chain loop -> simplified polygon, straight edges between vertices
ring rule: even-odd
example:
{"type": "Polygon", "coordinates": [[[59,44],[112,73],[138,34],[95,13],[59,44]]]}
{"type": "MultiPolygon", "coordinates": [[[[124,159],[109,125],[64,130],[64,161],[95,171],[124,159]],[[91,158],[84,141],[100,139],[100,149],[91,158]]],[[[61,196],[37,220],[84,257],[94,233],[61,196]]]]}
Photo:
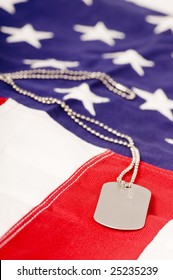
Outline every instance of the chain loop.
{"type": "Polygon", "coordinates": [[[31,70],[27,70],[19,71],[11,73],[7,73],[1,74],[1,76],[8,77],[12,78],[13,80],[20,79],[61,79],[77,81],[82,81],[90,79],[97,79],[101,81],[108,90],[114,93],[119,95],[124,98],[129,100],[133,100],[135,98],[135,94],[132,90],[127,87],[126,87],[112,79],[109,75],[103,72],[93,72],[85,71],[63,70],[54,70],[38,69],[35,69],[31,70]]]}
{"type": "Polygon", "coordinates": [[[61,107],[71,119],[84,129],[97,137],[106,141],[125,146],[131,150],[132,156],[132,160],[128,167],[123,170],[117,178],[117,182],[130,189],[136,178],[139,166],[140,158],[139,150],[135,147],[133,139],[129,136],[121,133],[114,129],[95,119],[76,112],[71,108],[64,102],[57,98],[53,97],[45,97],[39,96],[32,92],[23,89],[16,84],[13,80],[26,79],[60,79],[77,81],[81,81],[89,79],[97,79],[101,81],[106,87],[110,91],[117,94],[126,99],[131,100],[135,98],[135,93],[128,88],[120,84],[113,80],[110,76],[105,73],[101,72],[75,71],[71,70],[55,70],[37,69],[32,70],[27,70],[10,73],[6,73],[0,74],[0,79],[9,85],[17,92],[25,96],[27,96],[41,103],[46,104],[57,104],[61,106],[61,107]],[[113,138],[103,134],[90,127],[87,123],[91,123],[93,125],[98,126],[109,133],[118,138],[113,138]],[[123,177],[133,169],[132,176],[130,182],[124,182],[123,177]]]}

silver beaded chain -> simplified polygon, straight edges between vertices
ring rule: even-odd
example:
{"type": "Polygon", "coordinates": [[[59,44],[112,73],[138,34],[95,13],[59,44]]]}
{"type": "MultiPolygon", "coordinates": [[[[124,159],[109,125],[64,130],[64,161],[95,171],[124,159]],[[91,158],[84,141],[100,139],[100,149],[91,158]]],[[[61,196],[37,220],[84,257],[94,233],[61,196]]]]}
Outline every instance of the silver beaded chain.
{"type": "Polygon", "coordinates": [[[45,97],[39,96],[32,92],[23,89],[16,84],[13,80],[26,79],[41,79],[45,80],[52,79],[60,79],[77,81],[81,81],[89,79],[97,79],[101,81],[106,88],[110,91],[117,94],[126,99],[131,100],[135,99],[135,93],[128,88],[118,83],[105,73],[101,72],[76,71],[70,70],[56,70],[38,69],[33,70],[27,70],[9,73],[0,73],[0,80],[1,80],[9,85],[17,92],[25,96],[27,96],[41,103],[48,104],[58,104],[66,113],[73,121],[90,133],[108,142],[110,142],[128,147],[131,151],[132,155],[132,160],[128,167],[123,170],[117,178],[117,182],[130,189],[136,178],[139,166],[140,161],[140,157],[139,150],[135,147],[133,139],[129,136],[121,133],[115,130],[101,122],[97,120],[76,112],[72,109],[64,102],[57,98],[53,97],[45,97]],[[119,138],[113,138],[105,135],[97,131],[85,123],[90,123],[100,127],[114,136],[116,136],[119,138]],[[133,170],[132,176],[130,182],[123,181],[123,178],[132,168],[133,170]]]}

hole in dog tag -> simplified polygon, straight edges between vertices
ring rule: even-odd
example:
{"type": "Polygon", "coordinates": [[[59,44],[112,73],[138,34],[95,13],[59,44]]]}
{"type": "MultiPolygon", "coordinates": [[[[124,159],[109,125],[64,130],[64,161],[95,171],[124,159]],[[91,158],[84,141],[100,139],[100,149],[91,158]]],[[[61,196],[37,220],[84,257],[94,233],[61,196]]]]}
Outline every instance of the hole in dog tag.
{"type": "Polygon", "coordinates": [[[147,189],[143,187],[133,184],[131,188],[127,188],[118,183],[114,182],[110,182],[104,184],[102,188],[97,206],[94,215],[94,219],[99,223],[105,226],[116,229],[123,230],[136,230],[142,228],[145,224],[146,217],[151,196],[151,192],[147,189]]]}

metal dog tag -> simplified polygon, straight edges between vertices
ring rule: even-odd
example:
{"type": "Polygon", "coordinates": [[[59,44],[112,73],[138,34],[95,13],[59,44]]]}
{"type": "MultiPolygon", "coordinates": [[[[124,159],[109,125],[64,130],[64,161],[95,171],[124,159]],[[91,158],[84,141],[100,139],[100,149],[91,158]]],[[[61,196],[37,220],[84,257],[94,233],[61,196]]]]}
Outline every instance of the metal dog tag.
{"type": "Polygon", "coordinates": [[[147,189],[143,187],[133,184],[131,188],[127,188],[118,183],[114,182],[110,182],[104,184],[102,188],[97,206],[95,211],[94,218],[97,222],[105,226],[116,229],[123,230],[136,230],[142,228],[145,224],[148,208],[151,196],[151,192],[147,189]]]}

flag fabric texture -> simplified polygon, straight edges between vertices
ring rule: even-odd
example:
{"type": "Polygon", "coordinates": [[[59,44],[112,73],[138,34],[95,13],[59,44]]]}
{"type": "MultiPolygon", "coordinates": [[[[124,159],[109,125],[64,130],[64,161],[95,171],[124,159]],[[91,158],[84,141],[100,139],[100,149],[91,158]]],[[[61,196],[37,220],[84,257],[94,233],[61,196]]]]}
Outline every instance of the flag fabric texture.
{"type": "Polygon", "coordinates": [[[150,190],[152,195],[145,226],[139,230],[128,231],[111,229],[95,222],[93,216],[103,183],[115,181],[118,175],[131,161],[129,150],[125,147],[107,142],[89,133],[70,119],[58,105],[45,105],[21,95],[0,80],[0,238],[0,259],[142,259],[173,259],[173,87],[172,75],[173,69],[173,4],[171,0],[150,1],[146,0],[74,0],[48,0],[8,0],[0,2],[0,73],[41,68],[52,69],[67,69],[105,72],[115,80],[132,89],[136,94],[136,98],[130,101],[113,94],[97,80],[88,80],[84,82],[57,80],[30,80],[16,81],[20,86],[41,96],[54,96],[64,101],[77,112],[96,119],[119,131],[132,137],[141,154],[141,161],[136,183],[150,190]]]}

